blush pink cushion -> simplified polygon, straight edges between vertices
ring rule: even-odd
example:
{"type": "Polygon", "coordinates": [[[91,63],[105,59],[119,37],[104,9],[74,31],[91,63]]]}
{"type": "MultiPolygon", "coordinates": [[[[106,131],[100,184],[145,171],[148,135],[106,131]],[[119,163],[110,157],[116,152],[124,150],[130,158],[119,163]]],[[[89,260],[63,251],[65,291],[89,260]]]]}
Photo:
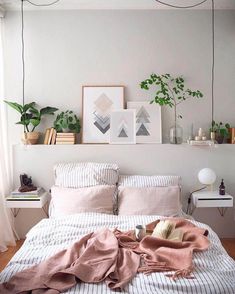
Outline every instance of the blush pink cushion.
{"type": "Polygon", "coordinates": [[[179,186],[159,187],[150,187],[142,188],[124,187],[122,186],[118,188],[118,197],[119,215],[151,215],[172,216],[176,216],[180,214],[181,205],[180,204],[180,190],[179,186]]]}
{"type": "Polygon", "coordinates": [[[117,186],[111,185],[112,186],[106,185],[97,185],[97,186],[81,188],[66,188],[55,186],[51,187],[51,192],[52,200],[54,208],[53,216],[67,215],[72,214],[86,212],[95,212],[111,214],[113,213],[113,197],[116,187],[117,186]]]}

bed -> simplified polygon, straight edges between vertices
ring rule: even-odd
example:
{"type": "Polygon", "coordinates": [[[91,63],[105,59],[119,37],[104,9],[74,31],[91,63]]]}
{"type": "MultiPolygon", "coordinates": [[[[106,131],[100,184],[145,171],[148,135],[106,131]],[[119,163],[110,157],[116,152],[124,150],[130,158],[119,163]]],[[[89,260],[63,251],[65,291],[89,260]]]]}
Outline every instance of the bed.
{"type": "MultiPolygon", "coordinates": [[[[147,224],[159,219],[165,219],[164,214],[148,215],[131,214],[129,215],[115,215],[110,213],[81,211],[72,214],[66,215],[54,211],[53,201],[50,208],[51,218],[42,220],[28,232],[27,237],[22,247],[15,255],[0,275],[0,283],[7,281],[16,273],[37,264],[62,250],[67,248],[80,239],[85,235],[103,228],[107,228],[112,229],[117,228],[124,232],[134,228],[138,224],[147,224]]],[[[210,246],[206,251],[193,253],[193,262],[194,268],[193,273],[194,279],[188,279],[182,278],[175,280],[167,277],[165,272],[159,272],[146,275],[140,273],[135,276],[127,286],[123,289],[123,293],[146,293],[183,294],[187,293],[208,294],[235,294],[235,261],[227,254],[215,232],[208,226],[191,219],[189,221],[201,228],[207,229],[209,233],[210,246]]],[[[126,187],[138,188],[158,186],[174,186],[179,183],[179,177],[144,177],[134,176],[128,177],[124,176],[120,178],[118,174],[118,166],[111,166],[112,172],[107,171],[110,167],[109,165],[99,166],[98,171],[99,176],[97,176],[97,170],[93,165],[71,166],[57,166],[56,170],[57,172],[55,181],[57,187],[61,186],[66,189],[72,189],[90,186],[94,187],[99,184],[111,185],[118,182],[118,187],[126,187]]],[[[86,283],[78,283],[72,288],[66,292],[71,294],[78,293],[109,293],[116,292],[110,290],[104,282],[96,284],[86,283]]],[[[57,195],[63,196],[66,190],[62,190],[61,194],[56,190],[57,195]]],[[[113,198],[116,203],[118,193],[115,191],[113,198]]],[[[181,213],[176,217],[188,216],[181,213]]],[[[71,195],[68,197],[74,197],[74,189],[71,195]]],[[[136,197],[142,196],[135,192],[136,197]]],[[[167,190],[167,195],[170,195],[169,190],[167,190]]],[[[124,203],[129,207],[129,202],[124,203]]],[[[127,198],[125,192],[123,197],[127,198]]],[[[127,211],[124,209],[118,212],[127,211]]],[[[116,210],[115,204],[113,209],[116,210]]],[[[160,203],[165,201],[161,200],[160,203]]]]}

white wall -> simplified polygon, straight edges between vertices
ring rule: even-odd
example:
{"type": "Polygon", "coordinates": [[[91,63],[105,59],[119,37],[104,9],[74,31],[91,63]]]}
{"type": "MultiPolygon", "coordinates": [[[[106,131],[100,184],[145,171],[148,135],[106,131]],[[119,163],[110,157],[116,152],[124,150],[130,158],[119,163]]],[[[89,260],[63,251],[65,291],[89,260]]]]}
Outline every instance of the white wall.
{"type": "MultiPolygon", "coordinates": [[[[64,110],[69,108],[81,115],[81,86],[87,84],[122,84],[126,86],[125,100],[150,100],[150,93],[140,89],[139,83],[153,72],[185,76],[188,87],[202,90],[204,97],[201,101],[187,101],[180,109],[184,118],[181,122],[186,138],[192,122],[196,128],[201,127],[208,129],[211,118],[211,12],[202,10],[194,11],[166,10],[156,11],[124,11],[45,11],[26,11],[25,18],[26,77],[26,102],[34,100],[42,106],[51,105],[64,110]]],[[[215,94],[215,119],[235,125],[234,108],[235,46],[235,11],[216,11],[216,43],[215,94]]],[[[5,43],[6,99],[22,102],[21,88],[20,12],[8,12],[5,19],[5,43]]],[[[145,144],[130,148],[138,148],[138,156],[143,156],[149,152],[153,155],[157,152],[166,160],[157,168],[157,173],[166,172],[165,165],[169,167],[167,171],[187,176],[184,181],[187,193],[195,179],[196,171],[208,163],[200,158],[202,152],[197,149],[187,149],[188,158],[181,157],[183,164],[178,163],[177,154],[169,161],[168,157],[172,150],[182,150],[183,147],[166,145],[150,147],[145,144]]],[[[28,160],[21,161],[18,157],[24,156],[19,152],[14,152],[15,166],[15,179],[22,170],[30,172],[36,177],[36,169],[41,170],[45,163],[40,159],[59,161],[61,153],[38,149],[32,149],[28,160]]],[[[208,164],[217,166],[217,172],[229,185],[230,190],[235,191],[232,172],[235,149],[231,146],[227,149],[223,146],[220,152],[214,154],[212,159],[208,164]]],[[[234,220],[231,213],[226,216],[225,224],[216,213],[216,225],[220,234],[233,235],[234,220]]],[[[12,144],[18,143],[22,128],[13,124],[17,119],[16,113],[9,109],[9,132],[12,144]]],[[[117,158],[121,160],[123,149],[130,156],[132,149],[125,147],[100,146],[99,151],[108,153],[107,162],[116,158],[110,151],[115,148],[117,158]]],[[[170,110],[163,108],[163,138],[166,143],[173,117],[170,110]]],[[[140,167],[136,172],[154,173],[150,164],[140,167]]],[[[84,145],[81,160],[89,157],[89,147],[84,145]]],[[[41,130],[50,125],[48,120],[42,124],[41,130]]],[[[71,150],[64,148],[63,159],[66,160],[66,153],[71,150]]],[[[208,222],[213,218],[213,212],[209,211],[208,222]]],[[[129,169],[134,172],[133,163],[129,162],[129,169]]],[[[207,148],[203,158],[211,155],[207,148]]],[[[47,172],[51,177],[51,163],[47,172]]],[[[49,186],[52,182],[46,180],[45,185],[49,186]]],[[[208,211],[199,216],[202,220],[208,211]]],[[[79,153],[81,149],[71,149],[79,153]]],[[[103,155],[99,160],[106,160],[103,155]]],[[[156,157],[156,165],[160,158],[156,157]]],[[[67,159],[72,159],[68,153],[67,159]]]]}

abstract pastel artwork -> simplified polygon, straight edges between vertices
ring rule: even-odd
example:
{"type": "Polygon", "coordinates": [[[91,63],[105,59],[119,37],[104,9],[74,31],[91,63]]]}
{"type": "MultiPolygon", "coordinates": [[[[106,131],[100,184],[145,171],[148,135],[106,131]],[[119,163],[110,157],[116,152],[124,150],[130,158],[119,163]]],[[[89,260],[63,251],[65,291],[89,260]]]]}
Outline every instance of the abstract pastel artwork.
{"type": "Polygon", "coordinates": [[[83,114],[82,137],[82,143],[109,143],[110,119],[110,114],[113,110],[118,109],[123,109],[124,103],[124,86],[83,86],[83,114]]]}
{"type": "Polygon", "coordinates": [[[135,144],[136,142],[136,121],[135,123],[136,114],[135,110],[131,109],[127,110],[119,110],[113,111],[111,112],[110,131],[110,144],[135,144]]]}
{"type": "Polygon", "coordinates": [[[127,109],[135,109],[136,111],[136,142],[139,143],[162,143],[162,136],[161,113],[161,107],[158,105],[148,103],[150,102],[127,102],[127,109]]]}

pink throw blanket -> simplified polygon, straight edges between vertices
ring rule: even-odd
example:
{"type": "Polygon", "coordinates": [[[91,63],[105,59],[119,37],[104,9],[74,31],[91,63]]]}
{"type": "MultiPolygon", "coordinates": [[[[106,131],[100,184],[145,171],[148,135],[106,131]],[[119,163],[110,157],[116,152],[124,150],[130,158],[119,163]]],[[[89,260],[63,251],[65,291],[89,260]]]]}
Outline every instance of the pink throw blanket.
{"type": "MultiPolygon", "coordinates": [[[[209,233],[205,230],[197,227],[187,220],[181,219],[170,219],[176,223],[176,228],[181,228],[184,233],[183,242],[176,242],[160,239],[150,236],[146,236],[141,242],[137,242],[133,231],[123,232],[116,230],[113,232],[108,229],[104,229],[87,235],[72,245],[69,249],[61,251],[41,263],[16,274],[7,282],[0,284],[0,294],[16,294],[20,293],[24,294],[28,293],[39,294],[45,293],[50,294],[57,294],[65,291],[74,286],[77,282],[96,283],[103,281],[112,289],[123,289],[128,282],[135,276],[137,272],[142,272],[147,274],[159,271],[176,271],[170,276],[174,278],[179,277],[189,277],[193,269],[192,259],[193,251],[201,251],[207,249],[209,245],[209,241],[206,236],[209,233]]],[[[159,221],[158,220],[146,226],[151,232],[159,221]]]]}

